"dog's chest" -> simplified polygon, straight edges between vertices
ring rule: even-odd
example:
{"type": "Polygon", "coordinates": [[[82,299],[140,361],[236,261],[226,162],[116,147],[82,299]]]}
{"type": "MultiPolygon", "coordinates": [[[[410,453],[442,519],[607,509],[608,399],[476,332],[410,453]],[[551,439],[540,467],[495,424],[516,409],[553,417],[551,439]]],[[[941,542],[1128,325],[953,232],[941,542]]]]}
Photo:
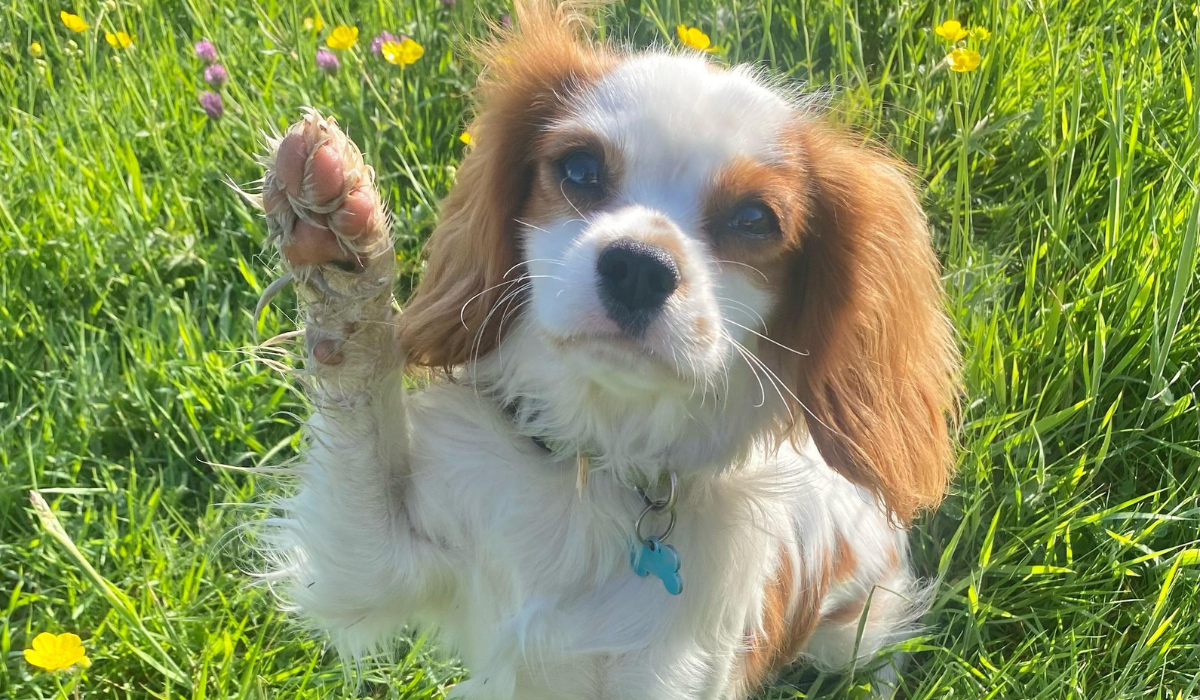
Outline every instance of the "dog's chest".
{"type": "MultiPolygon", "coordinates": [[[[414,468],[412,486],[422,492],[417,501],[426,505],[419,515],[435,531],[452,534],[446,548],[452,552],[462,580],[441,611],[431,611],[444,637],[455,644],[475,676],[497,675],[491,683],[537,683],[531,659],[542,669],[554,668],[558,688],[577,682],[588,688],[615,682],[631,694],[686,656],[727,657],[746,627],[754,595],[770,572],[766,554],[778,551],[760,517],[755,523],[738,515],[744,504],[713,502],[711,492],[704,508],[684,494],[677,509],[678,521],[667,542],[678,550],[683,591],[673,596],[659,577],[637,575],[630,558],[638,543],[633,527],[645,504],[633,490],[597,472],[580,494],[573,462],[549,460],[539,448],[505,433],[503,424],[471,402],[455,400],[438,406],[421,401],[413,412],[414,468]],[[434,494],[454,494],[450,503],[434,494]]],[[[664,521],[650,521],[645,531],[661,531],[664,521]]]]}

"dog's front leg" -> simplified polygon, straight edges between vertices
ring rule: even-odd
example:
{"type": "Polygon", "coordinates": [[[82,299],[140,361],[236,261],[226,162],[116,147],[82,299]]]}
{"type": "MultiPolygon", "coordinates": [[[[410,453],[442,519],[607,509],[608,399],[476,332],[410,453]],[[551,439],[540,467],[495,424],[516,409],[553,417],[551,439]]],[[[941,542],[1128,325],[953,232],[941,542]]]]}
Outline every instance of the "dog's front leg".
{"type": "Polygon", "coordinates": [[[402,377],[403,355],[396,341],[393,296],[394,255],[387,216],[361,153],[333,122],[310,112],[273,146],[267,157],[262,202],[271,235],[278,245],[288,276],[294,279],[300,300],[306,355],[302,383],[315,411],[308,424],[309,444],[298,467],[300,492],[283,503],[289,517],[281,521],[284,541],[278,547],[280,575],[288,580],[288,598],[352,654],[381,642],[453,587],[443,556],[414,514],[402,377]]]}

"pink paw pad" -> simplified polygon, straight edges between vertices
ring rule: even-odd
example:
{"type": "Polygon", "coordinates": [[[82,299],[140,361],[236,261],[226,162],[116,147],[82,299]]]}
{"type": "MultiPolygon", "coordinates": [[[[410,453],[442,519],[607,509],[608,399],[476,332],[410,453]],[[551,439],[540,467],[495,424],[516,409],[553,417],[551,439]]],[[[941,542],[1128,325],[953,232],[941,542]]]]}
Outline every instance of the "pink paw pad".
{"type": "Polygon", "coordinates": [[[285,225],[281,250],[288,264],[295,267],[340,263],[341,268],[362,269],[379,253],[381,240],[386,236],[386,219],[368,167],[364,163],[358,150],[337,128],[336,123],[311,114],[291,128],[269,160],[263,204],[269,216],[275,215],[282,221],[292,221],[289,232],[285,225]],[[295,216],[289,218],[289,208],[295,216]]]}

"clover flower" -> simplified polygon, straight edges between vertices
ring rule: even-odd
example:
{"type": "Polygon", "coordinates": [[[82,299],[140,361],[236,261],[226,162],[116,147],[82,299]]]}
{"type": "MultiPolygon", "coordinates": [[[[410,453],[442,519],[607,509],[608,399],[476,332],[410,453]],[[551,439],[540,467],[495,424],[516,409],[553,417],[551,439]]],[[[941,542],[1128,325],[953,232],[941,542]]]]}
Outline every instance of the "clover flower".
{"type": "Polygon", "coordinates": [[[340,69],[340,63],[336,54],[328,49],[322,47],[317,50],[316,57],[316,63],[319,69],[330,75],[334,74],[340,69]]]}
{"type": "Polygon", "coordinates": [[[194,45],[194,50],[196,57],[208,63],[215,63],[218,58],[217,52],[215,47],[208,39],[203,39],[194,45]]]}
{"type": "Polygon", "coordinates": [[[214,63],[205,68],[203,73],[203,77],[206,83],[215,90],[221,89],[228,82],[228,74],[224,66],[218,63],[214,63]]]}
{"type": "Polygon", "coordinates": [[[370,46],[370,51],[377,56],[381,55],[381,48],[384,43],[394,42],[398,42],[402,39],[385,30],[375,36],[370,46]]]}
{"type": "Polygon", "coordinates": [[[222,118],[224,111],[223,101],[219,93],[209,91],[203,91],[198,98],[201,107],[210,119],[215,121],[222,118]]]}

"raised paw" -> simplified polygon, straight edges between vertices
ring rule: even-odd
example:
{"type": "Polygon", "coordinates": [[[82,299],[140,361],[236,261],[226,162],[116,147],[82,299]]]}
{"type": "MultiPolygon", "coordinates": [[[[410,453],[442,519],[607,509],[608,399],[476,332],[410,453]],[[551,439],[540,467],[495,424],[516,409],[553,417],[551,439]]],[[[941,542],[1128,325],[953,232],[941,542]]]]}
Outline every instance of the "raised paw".
{"type": "Polygon", "coordinates": [[[294,279],[304,312],[304,331],[311,371],[327,375],[332,367],[341,366],[336,376],[345,392],[354,388],[346,380],[347,371],[362,380],[370,375],[372,366],[385,365],[393,336],[392,277],[394,265],[388,218],[373,182],[373,171],[366,165],[358,148],[348,139],[333,120],[310,111],[273,144],[264,161],[266,168],[261,199],[271,237],[280,251],[287,274],[268,289],[260,301],[260,309],[281,286],[294,279]]]}
{"type": "Polygon", "coordinates": [[[293,269],[330,264],[349,271],[365,269],[377,258],[390,251],[387,218],[373,182],[373,172],[364,162],[360,152],[333,121],[309,111],[303,120],[294,124],[268,157],[262,197],[270,231],[289,267],[293,269]]]}

